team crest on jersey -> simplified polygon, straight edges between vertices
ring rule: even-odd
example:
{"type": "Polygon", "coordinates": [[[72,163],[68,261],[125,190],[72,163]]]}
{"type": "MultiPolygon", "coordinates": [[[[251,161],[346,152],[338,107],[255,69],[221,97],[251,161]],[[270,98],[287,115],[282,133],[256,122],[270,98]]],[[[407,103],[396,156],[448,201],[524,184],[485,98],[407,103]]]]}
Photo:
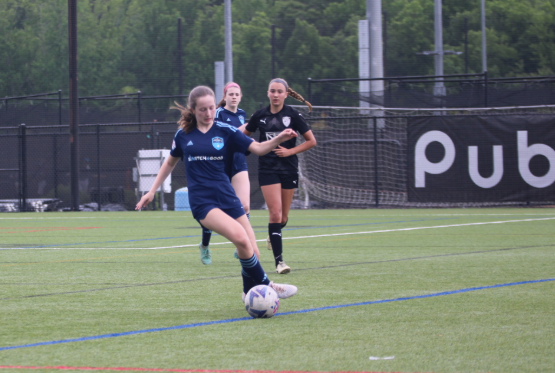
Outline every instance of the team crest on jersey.
{"type": "Polygon", "coordinates": [[[245,119],[245,118],[241,115],[238,117],[242,125],[243,123],[244,125],[245,119]]]}
{"type": "Polygon", "coordinates": [[[223,148],[224,144],[224,139],[220,137],[216,137],[212,138],[212,143],[213,147],[217,150],[221,150],[223,148]]]}
{"type": "Polygon", "coordinates": [[[283,122],[284,126],[288,127],[290,125],[291,121],[291,117],[287,116],[284,116],[282,119],[282,124],[283,122]]]}

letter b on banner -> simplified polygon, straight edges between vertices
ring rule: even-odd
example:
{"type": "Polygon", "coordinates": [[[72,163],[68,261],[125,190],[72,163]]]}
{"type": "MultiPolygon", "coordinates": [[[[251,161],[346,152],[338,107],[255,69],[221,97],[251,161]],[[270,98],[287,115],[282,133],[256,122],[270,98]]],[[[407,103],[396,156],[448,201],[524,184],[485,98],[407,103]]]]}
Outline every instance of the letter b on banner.
{"type": "Polygon", "coordinates": [[[518,137],[517,141],[518,151],[518,167],[520,174],[526,183],[537,188],[544,188],[550,186],[555,180],[555,150],[544,144],[536,144],[528,146],[528,131],[518,131],[518,137]],[[531,158],[537,155],[541,155],[546,157],[549,163],[549,171],[543,176],[536,176],[531,173],[529,165],[531,158]]]}

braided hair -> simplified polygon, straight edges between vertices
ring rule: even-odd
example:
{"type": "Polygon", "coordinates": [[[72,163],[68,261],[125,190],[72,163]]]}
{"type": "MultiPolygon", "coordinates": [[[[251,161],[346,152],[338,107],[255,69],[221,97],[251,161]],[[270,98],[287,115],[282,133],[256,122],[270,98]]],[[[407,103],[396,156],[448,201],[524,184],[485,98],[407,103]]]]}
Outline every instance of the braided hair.
{"type": "Polygon", "coordinates": [[[270,84],[275,82],[284,85],[289,96],[307,105],[310,113],[312,109],[312,104],[306,100],[298,93],[290,88],[285,80],[281,78],[275,78],[270,81],[270,84]]]}
{"type": "Polygon", "coordinates": [[[176,106],[171,106],[170,109],[178,109],[181,113],[180,119],[178,121],[179,128],[183,130],[185,133],[189,133],[194,130],[197,126],[197,122],[196,117],[193,112],[197,104],[197,100],[201,97],[207,96],[211,96],[215,98],[215,95],[211,88],[206,86],[197,86],[189,93],[188,97],[188,101],[187,108],[181,105],[174,101],[176,106]]]}

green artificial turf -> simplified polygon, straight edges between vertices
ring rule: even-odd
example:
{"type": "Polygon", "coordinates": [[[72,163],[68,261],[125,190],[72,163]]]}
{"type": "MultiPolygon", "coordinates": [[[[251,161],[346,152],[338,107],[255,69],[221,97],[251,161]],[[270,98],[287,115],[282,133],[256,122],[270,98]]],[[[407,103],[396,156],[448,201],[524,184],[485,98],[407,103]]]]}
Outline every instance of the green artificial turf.
{"type": "MultiPolygon", "coordinates": [[[[159,369],[293,371],[415,372],[552,372],[555,365],[555,210],[551,208],[498,208],[494,209],[443,209],[293,210],[284,232],[284,259],[293,271],[288,275],[275,275],[272,256],[265,246],[267,231],[267,211],[253,211],[250,218],[260,244],[261,262],[271,280],[297,285],[298,295],[281,301],[278,317],[258,320],[249,319],[241,301],[242,285],[239,262],[233,257],[234,248],[222,236],[212,236],[212,266],[201,265],[198,251],[201,229],[188,212],[125,212],[0,214],[0,366],[53,367],[126,367],[159,369]],[[113,333],[139,332],[119,337],[113,333]],[[66,343],[40,343],[74,339],[66,343]]],[[[2,369],[6,372],[21,372],[23,368],[2,369]]],[[[51,373],[60,369],[32,369],[51,373]]]]}

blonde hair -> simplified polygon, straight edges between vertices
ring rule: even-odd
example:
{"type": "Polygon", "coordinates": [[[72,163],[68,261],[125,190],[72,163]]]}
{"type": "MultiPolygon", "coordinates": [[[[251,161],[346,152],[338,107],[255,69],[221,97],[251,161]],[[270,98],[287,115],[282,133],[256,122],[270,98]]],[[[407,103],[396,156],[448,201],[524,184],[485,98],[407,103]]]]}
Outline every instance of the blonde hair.
{"type": "Polygon", "coordinates": [[[241,87],[237,83],[233,82],[229,82],[224,86],[223,93],[224,91],[223,97],[217,106],[221,107],[225,107],[226,105],[225,97],[227,92],[228,88],[235,87],[239,88],[239,90],[241,91],[241,95],[242,93],[241,87]]]}
{"type": "Polygon", "coordinates": [[[192,110],[196,109],[197,101],[200,97],[211,96],[215,98],[215,95],[211,88],[206,86],[197,86],[191,90],[188,96],[188,100],[187,107],[181,105],[174,101],[176,106],[171,106],[170,109],[178,109],[181,113],[180,119],[178,121],[179,128],[183,130],[185,133],[189,133],[197,127],[197,123],[196,118],[192,110]]]}
{"type": "Polygon", "coordinates": [[[270,85],[272,83],[278,83],[283,84],[286,89],[286,93],[287,91],[288,95],[297,100],[306,104],[309,110],[310,113],[312,109],[312,104],[304,99],[300,94],[290,88],[285,80],[281,78],[275,78],[270,81],[270,85]]]}

